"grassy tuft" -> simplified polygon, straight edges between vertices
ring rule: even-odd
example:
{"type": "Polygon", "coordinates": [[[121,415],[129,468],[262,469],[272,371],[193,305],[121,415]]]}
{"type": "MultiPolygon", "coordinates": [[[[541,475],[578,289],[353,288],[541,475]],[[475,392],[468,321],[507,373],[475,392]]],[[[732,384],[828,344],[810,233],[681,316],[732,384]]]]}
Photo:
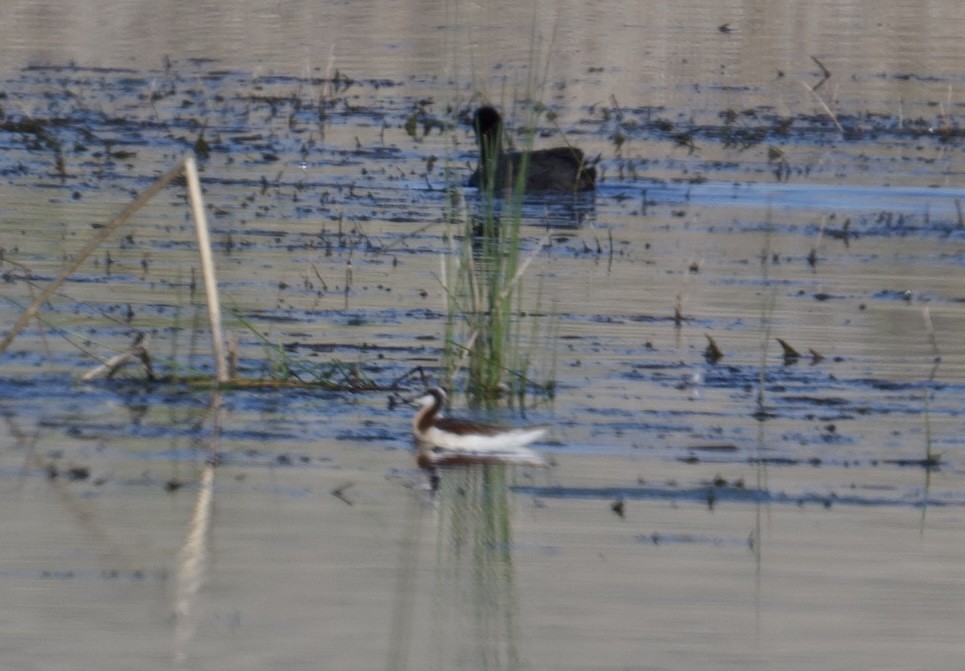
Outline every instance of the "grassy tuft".
{"type": "MultiPolygon", "coordinates": [[[[464,374],[464,386],[471,407],[493,407],[500,398],[508,397],[510,404],[525,407],[527,394],[540,393],[550,398],[555,388],[556,319],[542,311],[543,288],[537,280],[534,291],[527,286],[527,271],[547,241],[542,239],[528,252],[521,231],[528,151],[532,150],[538,120],[545,110],[540,101],[546,74],[539,69],[538,38],[534,33],[531,39],[530,62],[525,83],[516,97],[525,101],[511,117],[522,122],[524,130],[521,141],[523,158],[512,188],[505,192],[495,187],[496,160],[480,167],[491,177],[480,181],[487,185],[470,203],[451,198],[446,217],[450,250],[443,258],[442,279],[446,294],[447,321],[442,359],[442,382],[451,388],[460,386],[456,378],[464,374]]],[[[452,182],[449,189],[455,193],[457,186],[452,182]]]]}

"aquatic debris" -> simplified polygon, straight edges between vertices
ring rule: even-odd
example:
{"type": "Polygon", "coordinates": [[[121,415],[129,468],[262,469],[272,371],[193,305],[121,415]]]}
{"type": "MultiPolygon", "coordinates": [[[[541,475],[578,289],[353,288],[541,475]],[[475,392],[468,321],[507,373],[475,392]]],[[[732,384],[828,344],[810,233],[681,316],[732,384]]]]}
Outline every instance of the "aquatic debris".
{"type": "Polygon", "coordinates": [[[721,443],[719,444],[699,444],[688,447],[689,450],[715,452],[735,452],[739,449],[737,446],[731,443],[721,443]]]}
{"type": "Polygon", "coordinates": [[[728,540],[721,538],[690,534],[661,533],[656,531],[648,535],[639,535],[634,538],[637,542],[655,545],[670,544],[704,544],[716,546],[731,545],[735,545],[739,542],[735,540],[728,540]]]}
{"type": "Polygon", "coordinates": [[[75,465],[70,467],[69,467],[65,473],[66,478],[71,481],[76,481],[87,480],[90,476],[91,471],[89,466],[79,465],[75,465]]]}
{"type": "Polygon", "coordinates": [[[768,148],[768,162],[774,165],[774,174],[778,182],[785,182],[789,181],[791,170],[789,164],[783,151],[774,145],[768,148]]]}
{"type": "Polygon", "coordinates": [[[341,484],[330,492],[332,496],[342,501],[352,507],[353,502],[346,494],[347,490],[353,487],[355,483],[351,481],[341,484]]]}
{"type": "Polygon", "coordinates": [[[111,358],[83,375],[80,379],[86,383],[103,375],[108,379],[112,378],[119,370],[128,364],[138,360],[146,370],[147,378],[152,381],[156,379],[152,366],[150,356],[147,349],[150,341],[150,335],[145,333],[138,333],[130,347],[122,353],[111,358]]]}
{"type": "Polygon", "coordinates": [[[198,159],[203,160],[210,157],[211,147],[204,137],[204,128],[202,128],[193,146],[194,153],[198,159]]]}
{"type": "Polygon", "coordinates": [[[714,340],[709,334],[704,334],[708,341],[708,344],[704,352],[704,357],[707,362],[711,364],[715,364],[725,356],[714,340]]]}
{"type": "Polygon", "coordinates": [[[784,365],[792,365],[798,362],[801,355],[795,348],[782,338],[776,338],[777,341],[782,348],[783,354],[784,365]]]}
{"type": "Polygon", "coordinates": [[[931,454],[923,458],[917,459],[906,459],[904,458],[883,460],[883,463],[903,467],[917,467],[929,470],[939,470],[943,464],[941,455],[937,454],[931,454]]]}

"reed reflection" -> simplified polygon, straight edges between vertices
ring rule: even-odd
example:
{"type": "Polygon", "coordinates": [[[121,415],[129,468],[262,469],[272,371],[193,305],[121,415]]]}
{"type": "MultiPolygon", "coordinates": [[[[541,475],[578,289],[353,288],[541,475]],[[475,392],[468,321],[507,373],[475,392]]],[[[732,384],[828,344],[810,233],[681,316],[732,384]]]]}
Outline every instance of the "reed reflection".
{"type": "MultiPolygon", "coordinates": [[[[406,650],[410,641],[428,641],[423,650],[427,657],[418,665],[424,668],[518,669],[524,666],[520,650],[519,609],[514,572],[512,532],[513,507],[508,485],[512,477],[512,467],[498,464],[481,464],[444,469],[431,504],[422,503],[423,520],[431,522],[431,529],[415,545],[410,545],[402,564],[409,567],[409,588],[398,591],[411,609],[406,613],[396,612],[397,630],[401,618],[406,618],[408,640],[403,643],[406,650]],[[430,600],[427,613],[420,613],[417,602],[411,596],[416,576],[412,559],[421,554],[430,600]],[[428,631],[418,630],[421,623],[428,631]],[[425,558],[431,549],[432,558],[425,558]]],[[[396,656],[389,664],[389,668],[407,668],[396,656]]]]}

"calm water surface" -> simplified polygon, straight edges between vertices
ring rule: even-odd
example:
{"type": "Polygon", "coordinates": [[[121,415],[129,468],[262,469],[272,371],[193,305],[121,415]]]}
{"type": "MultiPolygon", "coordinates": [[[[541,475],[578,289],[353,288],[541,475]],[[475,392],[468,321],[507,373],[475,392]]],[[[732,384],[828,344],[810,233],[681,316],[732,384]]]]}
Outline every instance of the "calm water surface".
{"type": "Polygon", "coordinates": [[[135,368],[113,381],[80,382],[83,372],[126,347],[135,328],[150,331],[156,366],[210,371],[204,311],[196,292],[194,235],[181,189],[169,188],[78,270],[0,359],[0,499],[2,505],[0,652],[9,668],[277,668],[439,669],[957,668],[965,651],[965,496],[961,484],[965,427],[965,247],[962,106],[965,19],[955,2],[539,4],[305,3],[45,2],[6,2],[0,27],[0,234],[3,322],[8,325],[102,225],[203,138],[211,153],[201,164],[228,332],[238,342],[240,375],[253,380],[279,367],[343,363],[385,388],[417,366],[436,372],[446,325],[441,259],[450,257],[453,224],[471,216],[478,200],[471,189],[446,190],[469,175],[475,160],[468,114],[482,99],[498,104],[519,124],[526,95],[540,98],[555,116],[541,119],[538,147],[570,141],[600,159],[601,183],[589,202],[527,201],[521,248],[534,257],[524,289],[524,310],[538,315],[532,374],[556,381],[556,396],[505,420],[554,423],[546,473],[489,469],[447,473],[433,502],[409,452],[409,409],[389,407],[389,392],[330,392],[315,388],[209,391],[145,382],[135,368]],[[710,337],[725,354],[715,365],[704,358],[710,337]],[[778,337],[802,354],[785,360],[778,337]]]}

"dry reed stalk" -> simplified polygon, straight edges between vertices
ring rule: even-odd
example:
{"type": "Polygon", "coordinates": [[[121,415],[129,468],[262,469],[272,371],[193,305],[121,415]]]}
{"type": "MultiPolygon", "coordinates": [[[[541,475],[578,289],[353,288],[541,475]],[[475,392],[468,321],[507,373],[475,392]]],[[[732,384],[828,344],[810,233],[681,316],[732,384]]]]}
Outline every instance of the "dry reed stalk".
{"type": "Polygon", "coordinates": [[[222,334],[221,311],[209,234],[195,158],[189,156],[184,159],[183,166],[188,188],[189,197],[195,224],[206,294],[213,352],[216,368],[216,377],[218,382],[227,382],[229,378],[227,362],[224,349],[224,339],[222,334]]]}
{"type": "Polygon", "coordinates": [[[86,260],[102,244],[123,224],[148,202],[180,175],[184,174],[187,183],[189,198],[195,223],[207,300],[212,342],[212,349],[215,360],[217,381],[221,383],[229,380],[222,331],[219,300],[212,253],[200,184],[195,159],[189,156],[154,182],[127,206],[96,235],[87,244],[62,271],[60,275],[43,290],[20,316],[17,321],[0,343],[0,355],[4,352],[20,332],[37,314],[40,308],[86,260]]]}
{"type": "MultiPolygon", "coordinates": [[[[805,82],[801,84],[807,89],[823,108],[830,118],[839,132],[842,136],[846,135],[844,129],[838,120],[835,114],[821,96],[816,91],[816,87],[812,87],[805,82]]],[[[825,79],[820,82],[824,83],[825,79]]]]}
{"type": "Polygon", "coordinates": [[[88,257],[140,208],[182,173],[184,166],[180,164],[154,182],[118,215],[105,226],[73,259],[64,269],[59,276],[44,289],[21,315],[8,333],[0,343],[0,353],[4,352],[20,332],[38,312],[40,308],[82,264],[86,261],[88,257]]]}

